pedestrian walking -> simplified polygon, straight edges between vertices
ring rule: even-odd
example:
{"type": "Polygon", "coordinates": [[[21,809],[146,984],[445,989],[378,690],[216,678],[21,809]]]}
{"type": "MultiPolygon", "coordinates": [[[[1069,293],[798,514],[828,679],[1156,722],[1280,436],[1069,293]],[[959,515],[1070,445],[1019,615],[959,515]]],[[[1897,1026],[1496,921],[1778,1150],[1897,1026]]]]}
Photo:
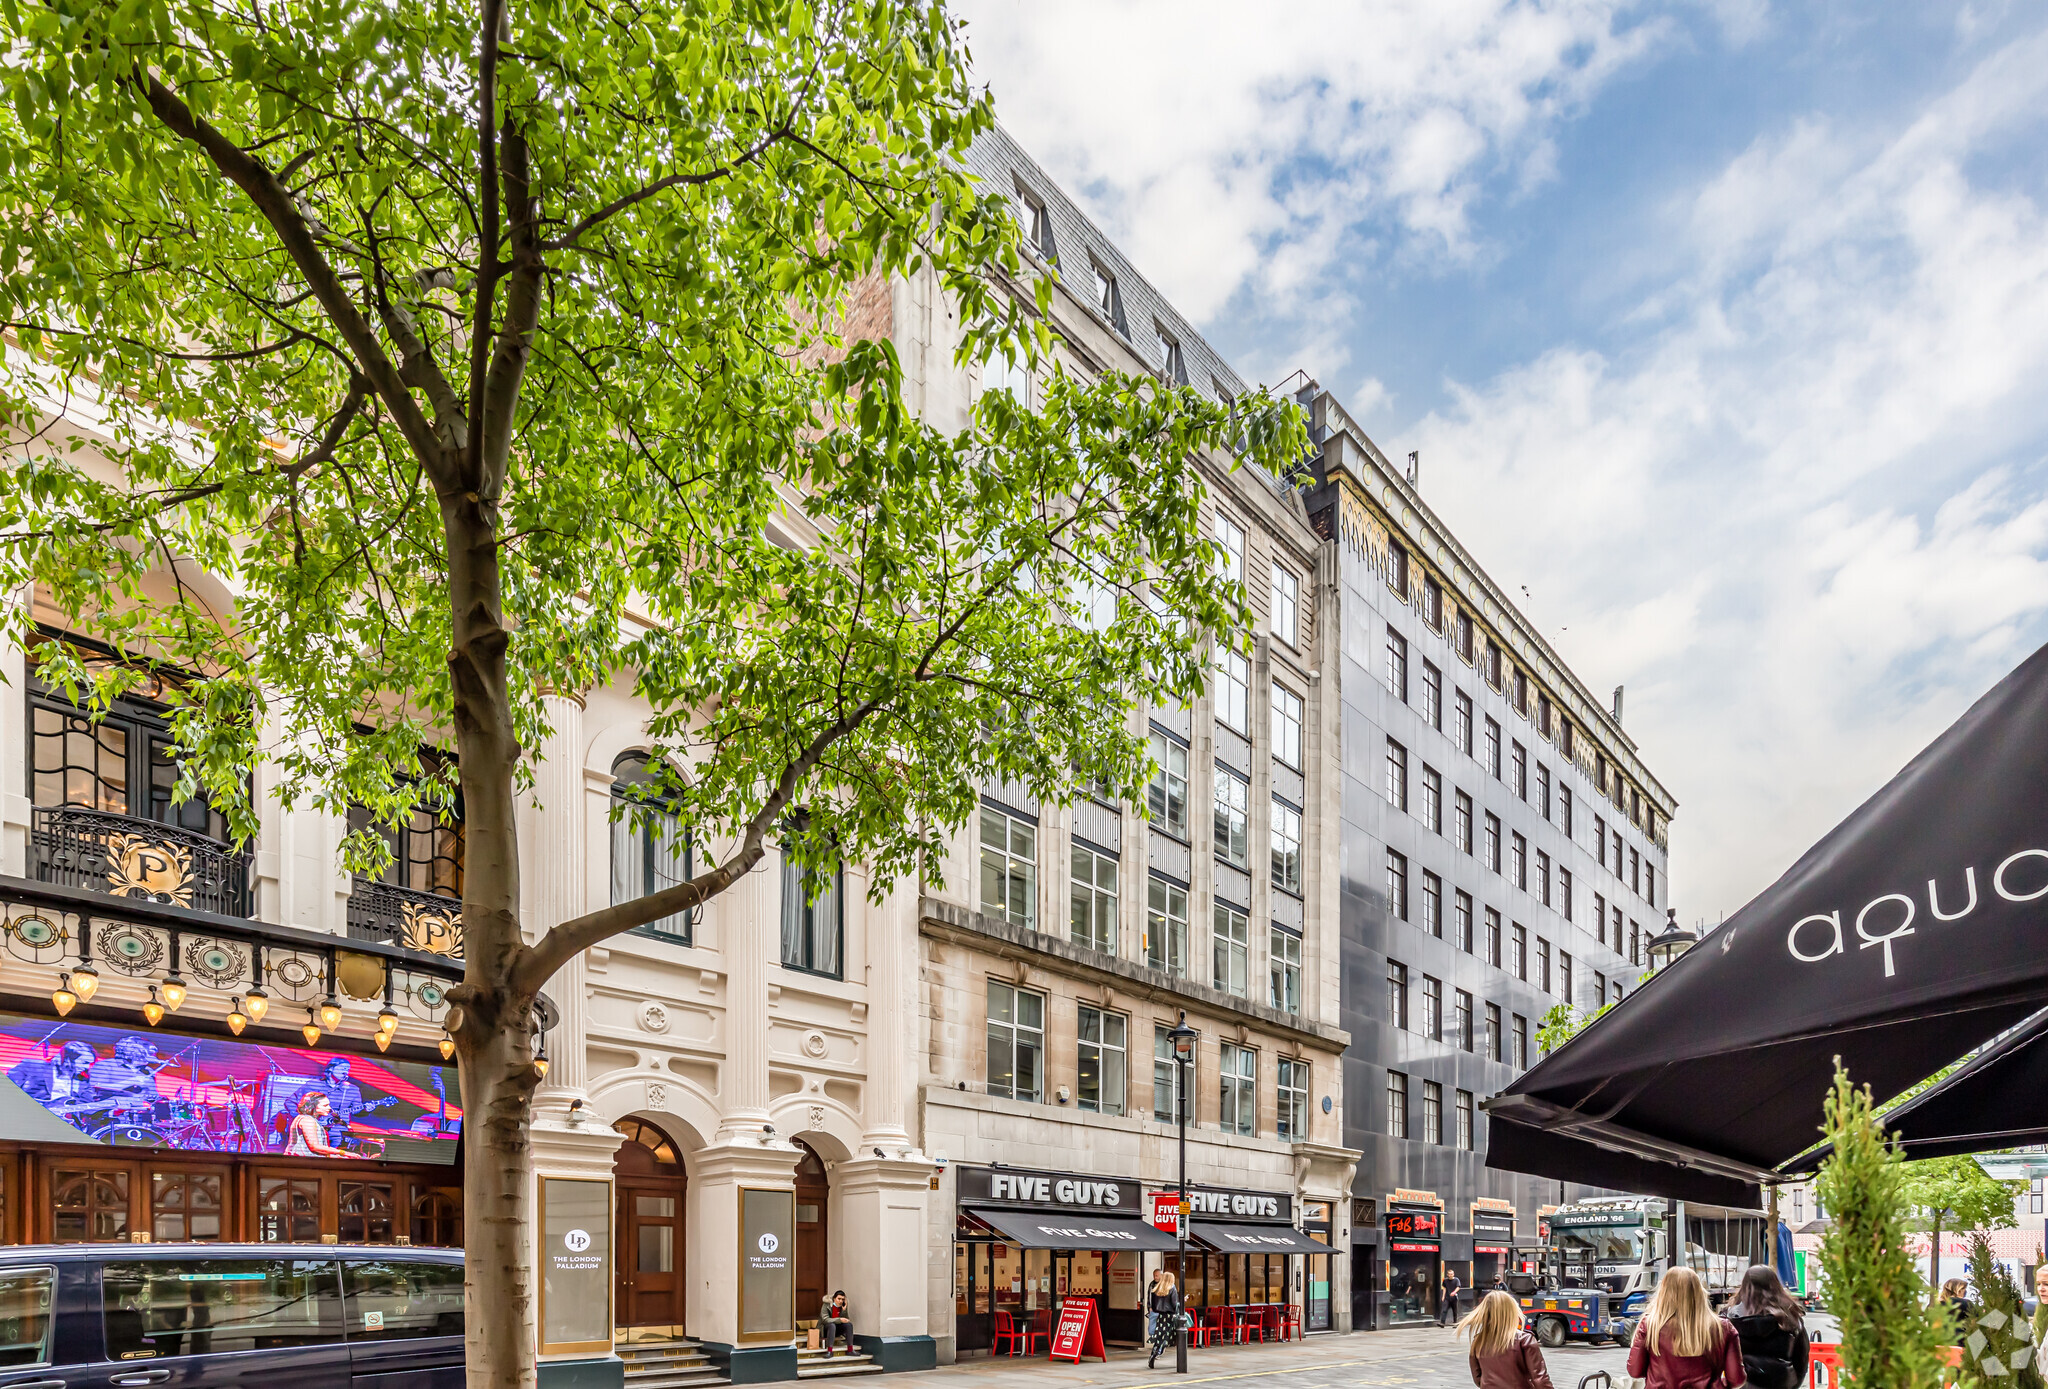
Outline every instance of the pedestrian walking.
{"type": "Polygon", "coordinates": [[[1457,1299],[1462,1283],[1454,1269],[1446,1273],[1441,1286],[1442,1299],[1436,1322],[1440,1327],[1451,1326],[1458,1320],[1457,1299]]]}
{"type": "Polygon", "coordinates": [[[1747,1382],[1740,1340],[1734,1326],[1712,1312],[1704,1285],[1695,1270],[1681,1266],[1664,1273],[1634,1337],[1626,1363],[1630,1377],[1645,1381],[1646,1389],[1739,1389],[1747,1382]]]}
{"type": "Polygon", "coordinates": [[[1774,1270],[1766,1265],[1754,1265],[1744,1273],[1734,1301],[1724,1313],[1738,1334],[1746,1379],[1756,1389],[1799,1389],[1808,1382],[1810,1346],[1802,1308],[1785,1287],[1774,1270]]]}
{"type": "Polygon", "coordinates": [[[1457,1324],[1456,1331],[1469,1339],[1468,1360],[1473,1383],[1479,1389],[1553,1389],[1541,1348],[1524,1324],[1522,1309],[1511,1294],[1498,1290],[1488,1292],[1476,1308],[1457,1324]]]}
{"type": "Polygon", "coordinates": [[[1155,1270],[1148,1292],[1147,1307],[1150,1325],[1148,1368],[1155,1368],[1159,1355],[1177,1344],[1183,1313],[1182,1298],[1172,1271],[1162,1268],[1155,1270]]]}
{"type": "Polygon", "coordinates": [[[1941,1291],[1943,1304],[1957,1327],[1959,1337],[1963,1328],[1967,1328],[1975,1316],[1976,1309],[1967,1297],[1968,1285],[1966,1279],[1952,1278],[1944,1282],[1941,1291]]]}

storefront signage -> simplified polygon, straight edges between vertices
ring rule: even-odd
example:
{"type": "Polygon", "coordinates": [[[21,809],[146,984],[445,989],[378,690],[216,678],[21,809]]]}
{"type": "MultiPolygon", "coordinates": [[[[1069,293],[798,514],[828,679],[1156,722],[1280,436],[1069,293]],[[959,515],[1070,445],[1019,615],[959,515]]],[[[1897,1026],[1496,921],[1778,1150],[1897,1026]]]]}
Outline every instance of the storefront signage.
{"type": "Polygon", "coordinates": [[[1077,1365],[1085,1356],[1107,1361],[1094,1298],[1073,1297],[1063,1299],[1049,1358],[1069,1360],[1077,1365]]]}
{"type": "MultiPolygon", "coordinates": [[[[1191,1217],[1197,1220],[1246,1221],[1291,1224],[1293,1217],[1293,1199],[1292,1194],[1189,1185],[1188,1192],[1191,1217]]],[[[1177,1189],[1153,1193],[1155,1201],[1161,1197],[1177,1200],[1177,1189]]]]}
{"type": "Polygon", "coordinates": [[[195,1153],[260,1154],[326,1160],[382,1160],[450,1165],[455,1161],[463,1119],[456,1068],[217,1038],[184,1037],[155,1031],[0,1015],[0,1133],[27,1141],[100,1143],[195,1153]]]}
{"type": "Polygon", "coordinates": [[[1630,1227],[1643,1225],[1643,1215],[1639,1212],[1620,1210],[1596,1210],[1588,1211],[1554,1213],[1549,1218],[1550,1225],[1556,1229],[1587,1227],[1630,1227]]]}
{"type": "Polygon", "coordinates": [[[791,1334],[794,1326],[793,1253],[794,1197],[793,1191],[743,1188],[740,1193],[741,1336],[754,1339],[791,1334]]]}
{"type": "Polygon", "coordinates": [[[1042,1208],[1051,1207],[1137,1214],[1140,1210],[1141,1185],[1130,1180],[1004,1168],[964,1167],[958,1169],[958,1200],[961,1205],[1005,1205],[1042,1208]]]}
{"type": "Polygon", "coordinates": [[[610,1348],[613,1326],[610,1297],[613,1289],[611,1222],[614,1190],[608,1181],[543,1177],[540,1181],[542,1217],[542,1269],[541,1350],[545,1354],[610,1348]]]}
{"type": "Polygon", "coordinates": [[[1419,1244],[1394,1242],[1390,1247],[1395,1252],[1432,1253],[1437,1252],[1438,1246],[1433,1244],[1419,1244]]]}
{"type": "MultiPolygon", "coordinates": [[[[1391,1240],[1404,1237],[1437,1239],[1440,1234],[1439,1217],[1430,1214],[1412,1213],[1390,1213],[1387,1218],[1387,1229],[1391,1240]]],[[[1396,1244],[1394,1248],[1399,1249],[1404,1246],[1396,1244]]]]}
{"type": "Polygon", "coordinates": [[[1442,1202],[1435,1192],[1411,1189],[1396,1189],[1389,1197],[1389,1204],[1423,1205],[1441,1208],[1442,1202]]]}
{"type": "Polygon", "coordinates": [[[1178,1236],[1180,1232],[1180,1193],[1176,1190],[1152,1192],[1151,1197],[1151,1224],[1157,1229],[1165,1233],[1178,1236]]]}

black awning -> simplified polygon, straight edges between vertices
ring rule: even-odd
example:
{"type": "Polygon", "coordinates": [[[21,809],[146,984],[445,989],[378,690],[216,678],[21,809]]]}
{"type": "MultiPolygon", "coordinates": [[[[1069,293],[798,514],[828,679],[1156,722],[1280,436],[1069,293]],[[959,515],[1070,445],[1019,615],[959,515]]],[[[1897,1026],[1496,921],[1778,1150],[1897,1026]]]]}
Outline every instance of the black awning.
{"type": "Polygon", "coordinates": [[[1333,1252],[1331,1246],[1284,1225],[1273,1225],[1191,1221],[1189,1227],[1190,1237],[1216,1251],[1226,1253],[1278,1253],[1325,1254],[1333,1252]]]}
{"type": "MultiPolygon", "coordinates": [[[[2048,1142],[2048,1037],[2048,1011],[2044,1009],[1936,1085],[1881,1117],[1884,1130],[1897,1136],[1908,1156],[1915,1159],[1982,1152],[2048,1142]]],[[[1787,1171],[1814,1171],[1829,1150],[1823,1147],[1786,1164],[1787,1171]]]]}
{"type": "Polygon", "coordinates": [[[1140,1219],[1123,1216],[1082,1215],[1012,1209],[977,1207],[970,1212],[1021,1247],[1049,1249],[1175,1251],[1177,1241],[1140,1219]]]}
{"type": "Polygon", "coordinates": [[[1755,1184],[1814,1145],[1837,1055],[1854,1083],[1891,1096],[2020,1022],[2048,1001],[2048,646],[2006,678],[1765,891],[1654,978],[1489,1101],[1488,1167],[1717,1204],[1756,1205],[1755,1184]]]}

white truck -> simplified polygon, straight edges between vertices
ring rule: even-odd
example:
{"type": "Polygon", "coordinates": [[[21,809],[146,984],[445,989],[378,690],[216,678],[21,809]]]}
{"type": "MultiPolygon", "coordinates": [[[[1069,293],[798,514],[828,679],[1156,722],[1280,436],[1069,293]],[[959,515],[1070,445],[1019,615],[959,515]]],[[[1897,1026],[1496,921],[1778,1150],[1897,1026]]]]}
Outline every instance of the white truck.
{"type": "Polygon", "coordinates": [[[1569,1339],[1627,1339],[1663,1271],[1671,1266],[1672,1230],[1684,1229],[1682,1257],[1702,1278],[1716,1307],[1726,1303],[1750,1264],[1768,1261],[1764,1211],[1670,1202],[1658,1198],[1625,1196],[1593,1199],[1563,1206],[1543,1217],[1548,1234],[1537,1288],[1517,1291],[1531,1329],[1545,1345],[1557,1346],[1569,1339]]]}

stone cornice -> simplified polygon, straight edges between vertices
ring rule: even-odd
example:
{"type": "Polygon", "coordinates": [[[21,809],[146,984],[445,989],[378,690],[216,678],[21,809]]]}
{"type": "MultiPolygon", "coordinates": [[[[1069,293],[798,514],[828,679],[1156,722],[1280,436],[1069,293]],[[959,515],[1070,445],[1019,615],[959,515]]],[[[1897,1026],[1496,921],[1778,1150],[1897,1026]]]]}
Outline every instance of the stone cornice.
{"type": "Polygon", "coordinates": [[[920,933],[990,951],[998,955],[1056,968],[1073,977],[1109,985],[1136,998],[1173,1000],[1212,1015],[1236,1018],[1266,1033],[1275,1034],[1340,1054],[1351,1040],[1344,1030],[1308,1020],[1102,952],[1076,946],[1057,937],[1022,928],[926,895],[920,899],[920,933]]]}

